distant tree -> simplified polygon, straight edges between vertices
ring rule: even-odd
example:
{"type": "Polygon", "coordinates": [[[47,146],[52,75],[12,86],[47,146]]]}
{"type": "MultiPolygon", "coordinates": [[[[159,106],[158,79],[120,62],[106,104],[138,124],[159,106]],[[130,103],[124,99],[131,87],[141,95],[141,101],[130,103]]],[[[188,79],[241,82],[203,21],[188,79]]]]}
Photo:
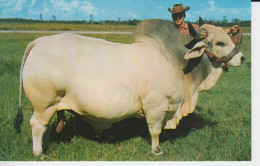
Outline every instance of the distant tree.
{"type": "Polygon", "coordinates": [[[245,21],[240,21],[240,26],[249,27],[251,26],[251,21],[249,20],[243,20],[245,21]]]}
{"type": "Polygon", "coordinates": [[[93,21],[94,19],[94,18],[93,14],[90,14],[90,21],[93,21]]]}
{"type": "Polygon", "coordinates": [[[51,16],[53,21],[56,21],[56,17],[57,16],[53,15],[51,16]]]}
{"type": "Polygon", "coordinates": [[[228,21],[226,16],[223,16],[222,24],[224,24],[221,26],[227,26],[228,21]]]}
{"type": "Polygon", "coordinates": [[[235,24],[236,24],[236,25],[240,23],[240,20],[236,18],[231,20],[233,21],[230,23],[235,24]]]}
{"type": "Polygon", "coordinates": [[[225,16],[223,16],[223,21],[226,21],[227,23],[227,17],[225,16]]]}
{"type": "Polygon", "coordinates": [[[39,17],[41,22],[42,20],[43,22],[43,17],[41,13],[39,17]]]}
{"type": "Polygon", "coordinates": [[[93,24],[94,22],[94,20],[93,22],[94,18],[93,14],[90,14],[90,17],[89,24],[93,24]]]}

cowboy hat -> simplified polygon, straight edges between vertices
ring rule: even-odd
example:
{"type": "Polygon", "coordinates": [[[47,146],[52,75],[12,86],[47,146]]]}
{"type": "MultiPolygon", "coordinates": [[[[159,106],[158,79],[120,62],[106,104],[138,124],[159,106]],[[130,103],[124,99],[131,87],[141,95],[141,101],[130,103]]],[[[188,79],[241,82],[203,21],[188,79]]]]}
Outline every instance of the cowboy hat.
{"type": "Polygon", "coordinates": [[[178,4],[174,4],[172,11],[171,8],[168,8],[168,11],[174,14],[176,13],[180,13],[188,10],[191,8],[188,6],[187,6],[184,8],[182,3],[178,4]]]}

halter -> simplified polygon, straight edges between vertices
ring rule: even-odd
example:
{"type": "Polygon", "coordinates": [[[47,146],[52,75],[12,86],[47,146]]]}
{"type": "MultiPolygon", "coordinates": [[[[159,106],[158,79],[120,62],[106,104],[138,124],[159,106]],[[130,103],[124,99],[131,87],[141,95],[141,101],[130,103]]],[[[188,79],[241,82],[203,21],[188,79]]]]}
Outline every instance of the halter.
{"type": "Polygon", "coordinates": [[[239,53],[239,49],[238,51],[237,47],[234,47],[233,49],[227,56],[219,58],[214,55],[214,54],[207,51],[203,52],[211,59],[213,59],[218,62],[223,63],[225,64],[222,66],[222,68],[223,70],[227,72],[228,72],[228,67],[227,63],[238,53],[239,53]]]}
{"type": "Polygon", "coordinates": [[[238,52],[239,54],[239,49],[238,51],[237,47],[234,47],[234,48],[227,56],[218,58],[218,56],[217,58],[215,54],[214,56],[214,54],[207,51],[203,52],[211,59],[213,59],[218,62],[222,63],[225,62],[223,63],[228,63],[238,52]]]}

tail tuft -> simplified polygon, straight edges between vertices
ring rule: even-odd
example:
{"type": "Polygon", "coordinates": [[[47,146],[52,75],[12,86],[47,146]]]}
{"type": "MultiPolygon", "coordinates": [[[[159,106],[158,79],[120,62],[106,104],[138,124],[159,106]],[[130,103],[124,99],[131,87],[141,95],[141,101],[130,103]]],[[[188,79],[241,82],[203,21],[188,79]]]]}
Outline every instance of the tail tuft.
{"type": "Polygon", "coordinates": [[[23,122],[22,104],[22,91],[23,85],[22,87],[23,83],[22,76],[24,66],[26,59],[29,54],[31,50],[35,45],[36,41],[34,40],[33,42],[29,43],[25,50],[21,64],[20,72],[20,76],[19,93],[19,100],[18,111],[13,123],[13,125],[17,132],[20,133],[21,131],[21,125],[23,122]]]}
{"type": "Polygon", "coordinates": [[[19,106],[17,114],[15,120],[14,118],[14,122],[13,125],[17,132],[17,133],[21,133],[21,127],[20,129],[22,122],[23,124],[23,119],[22,108],[23,107],[19,106]]]}

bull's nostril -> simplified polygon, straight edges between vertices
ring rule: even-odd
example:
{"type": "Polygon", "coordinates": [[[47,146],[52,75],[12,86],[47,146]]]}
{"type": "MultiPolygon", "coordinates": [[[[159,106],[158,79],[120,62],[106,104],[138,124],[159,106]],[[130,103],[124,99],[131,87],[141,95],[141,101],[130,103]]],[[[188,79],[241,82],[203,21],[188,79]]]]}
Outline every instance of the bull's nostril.
{"type": "Polygon", "coordinates": [[[241,58],[241,59],[242,64],[245,60],[245,57],[243,55],[241,58]]]}

